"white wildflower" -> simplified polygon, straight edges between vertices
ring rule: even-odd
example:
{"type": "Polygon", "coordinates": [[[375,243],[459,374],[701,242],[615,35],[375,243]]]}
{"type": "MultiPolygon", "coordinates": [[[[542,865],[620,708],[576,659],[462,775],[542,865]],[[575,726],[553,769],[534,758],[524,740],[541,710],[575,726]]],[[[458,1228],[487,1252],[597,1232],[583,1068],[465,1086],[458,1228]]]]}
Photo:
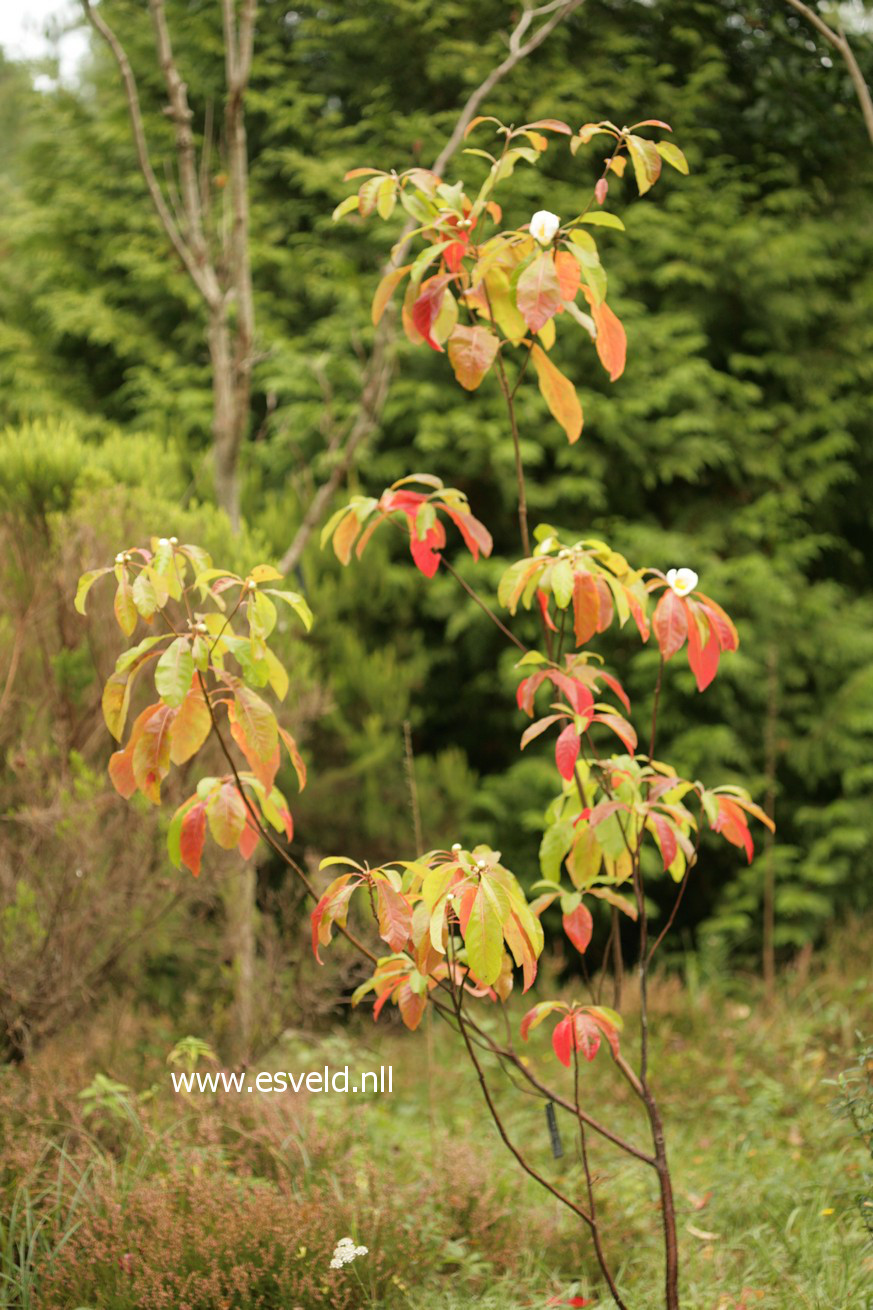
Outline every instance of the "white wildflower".
{"type": "Polygon", "coordinates": [[[666,575],[667,582],[676,595],[685,596],[696,588],[699,580],[698,575],[695,571],[689,568],[669,569],[666,575]]]}
{"type": "Polygon", "coordinates": [[[560,217],[550,211],[540,210],[533,215],[529,227],[531,235],[541,244],[545,246],[551,243],[560,226],[560,217]]]}

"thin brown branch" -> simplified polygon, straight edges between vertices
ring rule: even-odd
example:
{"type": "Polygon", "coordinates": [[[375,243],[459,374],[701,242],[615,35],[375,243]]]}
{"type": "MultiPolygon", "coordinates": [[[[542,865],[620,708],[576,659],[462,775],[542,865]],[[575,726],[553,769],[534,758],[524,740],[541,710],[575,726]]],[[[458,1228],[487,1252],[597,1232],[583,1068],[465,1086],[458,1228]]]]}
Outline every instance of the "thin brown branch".
{"type": "Polygon", "coordinates": [[[801,0],[786,0],[787,4],[805,19],[837,52],[845,64],[855,90],[868,136],[873,145],[873,98],[850,44],[844,33],[835,31],[815,10],[801,0]]]}
{"type": "Polygon", "coordinates": [[[123,46],[100,12],[93,7],[90,0],[81,0],[83,11],[90,24],[109,48],[118,66],[126,96],[138,162],[155,210],[170,242],[200,293],[208,303],[213,287],[198,264],[194,253],[181,233],[154,172],[146,136],[136,80],[123,46]]]}

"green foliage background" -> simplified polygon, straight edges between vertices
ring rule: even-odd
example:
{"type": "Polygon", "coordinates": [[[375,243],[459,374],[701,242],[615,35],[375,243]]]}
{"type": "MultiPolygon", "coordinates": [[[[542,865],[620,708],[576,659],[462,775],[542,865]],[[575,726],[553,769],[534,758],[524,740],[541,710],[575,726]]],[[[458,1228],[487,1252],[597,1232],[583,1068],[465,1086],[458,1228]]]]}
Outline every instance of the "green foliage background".
{"type": "MultiPolygon", "coordinates": [[[[776,944],[784,953],[818,937],[829,918],[872,903],[873,598],[866,561],[871,549],[873,329],[873,159],[847,77],[782,5],[762,0],[588,0],[483,106],[508,121],[666,118],[691,162],[691,177],[667,176],[646,199],[613,181],[609,200],[628,232],[603,234],[611,301],[629,329],[628,372],[610,387],[590,351],[558,343],[557,360],[579,386],[587,418],[581,443],[570,449],[531,384],[519,394],[532,520],[599,534],[640,565],[691,565],[738,621],[743,644],[703,699],[685,669],[671,666],[659,753],[709,783],[738,779],[776,803],[777,844],[746,869],[714,847],[694,877],[684,911],[685,938],[742,958],[759,954],[765,860],[776,875],[776,944]]],[[[63,552],[73,508],[100,529],[110,485],[128,484],[140,533],[166,532],[211,499],[210,393],[201,308],[146,202],[115,68],[97,47],[74,86],[36,92],[19,66],[0,65],[0,193],[4,214],[0,289],[0,483],[3,515],[25,516],[48,557],[63,552]]],[[[325,434],[354,416],[370,334],[369,301],[396,227],[353,219],[331,224],[348,167],[403,167],[435,158],[465,97],[500,57],[513,8],[502,1],[303,0],[292,10],[268,0],[261,7],[249,118],[258,358],[251,430],[244,457],[246,540],[228,549],[282,555],[314,488],[329,471],[325,434]]],[[[409,852],[412,845],[402,723],[412,722],[425,843],[489,840],[526,882],[536,878],[538,836],[554,779],[543,752],[519,757],[511,655],[446,575],[426,584],[392,543],[378,540],[346,571],[312,541],[300,571],[318,623],[305,648],[288,632],[311,783],[294,808],[301,845],[376,859],[409,852]]],[[[426,469],[463,488],[496,539],[495,558],[477,570],[477,584],[493,594],[503,566],[517,556],[512,447],[495,385],[463,394],[442,357],[397,343],[401,364],[378,432],[344,490],[374,492],[406,473],[426,469]]],[[[167,7],[197,123],[220,100],[223,72],[218,11],[207,0],[171,0],[167,7]]],[[[568,214],[598,174],[594,146],[575,157],[554,142],[538,171],[518,169],[507,220],[521,222],[540,206],[568,214]]],[[[129,0],[102,0],[137,69],[152,147],[172,158],[147,9],[129,0]]],[[[654,655],[621,637],[609,654],[627,673],[639,725],[645,723],[654,655]]],[[[85,636],[67,638],[59,669],[74,665],[84,700],[97,694],[85,636]]],[[[26,704],[0,724],[0,748],[12,754],[31,729],[26,704]]],[[[450,175],[478,176],[482,161],[458,154],[450,175]]],[[[14,636],[14,605],[0,627],[5,666],[14,636]]],[[[221,192],[218,159],[209,186],[221,192]]],[[[208,533],[225,536],[213,513],[208,533]]]]}

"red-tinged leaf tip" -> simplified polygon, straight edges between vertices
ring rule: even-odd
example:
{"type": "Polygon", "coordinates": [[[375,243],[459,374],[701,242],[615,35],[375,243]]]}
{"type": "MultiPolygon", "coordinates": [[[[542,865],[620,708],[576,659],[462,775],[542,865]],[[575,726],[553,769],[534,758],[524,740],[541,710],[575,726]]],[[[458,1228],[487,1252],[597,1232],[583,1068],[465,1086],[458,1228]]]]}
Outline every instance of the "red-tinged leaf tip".
{"type": "Polygon", "coordinates": [[[458,528],[464,540],[474,559],[478,561],[480,551],[486,557],[490,556],[494,544],[491,535],[485,526],[470,513],[462,513],[446,505],[445,510],[451,520],[458,528]]]}
{"type": "Polygon", "coordinates": [[[548,629],[553,632],[557,632],[558,630],[550,615],[548,595],[543,589],[537,589],[536,597],[541,613],[543,621],[548,629]]]}
{"type": "Polygon", "coordinates": [[[415,301],[412,308],[412,320],[415,327],[430,347],[440,353],[444,353],[444,347],[432,337],[432,330],[440,312],[449,280],[448,276],[436,276],[427,280],[422,286],[421,293],[415,301]]]}
{"type": "Polygon", "coordinates": [[[584,954],[591,940],[593,929],[593,919],[591,913],[581,902],[570,914],[565,914],[562,919],[564,930],[568,938],[580,953],[584,954]]]}
{"type": "Polygon", "coordinates": [[[573,778],[576,764],[580,749],[580,738],[574,724],[570,723],[561,732],[557,740],[555,752],[557,768],[561,776],[568,781],[573,778]]]}
{"type": "Polygon", "coordinates": [[[238,849],[240,854],[244,860],[248,860],[258,845],[259,835],[256,829],[247,820],[247,824],[240,837],[238,844],[238,849]]]}
{"type": "Polygon", "coordinates": [[[557,1057],[562,1064],[569,1068],[571,1060],[571,1053],[573,1046],[573,1015],[567,1015],[556,1025],[552,1035],[552,1046],[557,1057]]]}
{"type": "Polygon", "coordinates": [[[578,1011],[572,1018],[573,1024],[573,1032],[576,1048],[584,1057],[589,1062],[594,1059],[600,1046],[601,1036],[601,1029],[592,1017],[578,1011]]]}
{"type": "Polygon", "coordinates": [[[199,876],[206,829],[206,807],[204,803],[198,802],[192,806],[183,819],[180,832],[180,856],[183,863],[195,877],[199,876]]]}
{"type": "Polygon", "coordinates": [[[608,180],[604,177],[596,182],[595,191],[595,197],[598,204],[603,205],[606,199],[608,192],[608,180]]]}

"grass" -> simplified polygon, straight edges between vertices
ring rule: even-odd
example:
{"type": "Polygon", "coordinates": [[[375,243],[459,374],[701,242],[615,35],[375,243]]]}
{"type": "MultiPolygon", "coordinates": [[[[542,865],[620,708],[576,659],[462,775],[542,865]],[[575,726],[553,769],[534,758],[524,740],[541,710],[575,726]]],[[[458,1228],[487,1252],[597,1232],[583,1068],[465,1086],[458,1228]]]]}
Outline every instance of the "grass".
{"type": "MultiPolygon", "coordinates": [[[[363,1018],[324,1036],[288,1035],[259,1068],[393,1065],[393,1097],[325,1095],[175,1096],[144,1032],[106,1073],[137,1088],[85,1119],[79,1092],[102,1067],[97,1025],[90,1048],[75,1034],[40,1055],[26,1072],[7,1070],[0,1085],[0,1134],[3,1148],[0,1306],[57,1310],[290,1310],[412,1307],[416,1310],[521,1310],[575,1294],[606,1304],[585,1234],[520,1172],[484,1116],[479,1087],[441,1025],[415,1035],[363,1018]],[[333,1243],[347,1233],[369,1247],[369,1255],[338,1271],[328,1269],[333,1243]]],[[[856,1030],[869,1020],[871,932],[845,933],[805,977],[788,976],[769,1005],[753,980],[692,987],[661,979],[653,992],[653,1071],[667,1126],[678,1208],[684,1310],[869,1310],[873,1305],[873,1250],[855,1204],[865,1158],[845,1122],[832,1114],[833,1089],[825,1083],[851,1062],[856,1030]]],[[[651,1179],[603,1143],[592,1147],[607,1245],[621,1290],[632,1310],[658,1310],[661,1284],[657,1202],[651,1179]]],[[[512,1135],[547,1176],[576,1196],[583,1185],[571,1120],[562,1120],[565,1157],[552,1159],[542,1102],[520,1095],[504,1080],[498,1094],[512,1135]]],[[[595,1113],[643,1144],[645,1127],[603,1052],[584,1070],[583,1097],[595,1113]]],[[[529,1052],[545,1076],[563,1077],[550,1052],[546,1024],[529,1052]]],[[[512,1001],[516,1023],[526,1001],[512,1001]]]]}

